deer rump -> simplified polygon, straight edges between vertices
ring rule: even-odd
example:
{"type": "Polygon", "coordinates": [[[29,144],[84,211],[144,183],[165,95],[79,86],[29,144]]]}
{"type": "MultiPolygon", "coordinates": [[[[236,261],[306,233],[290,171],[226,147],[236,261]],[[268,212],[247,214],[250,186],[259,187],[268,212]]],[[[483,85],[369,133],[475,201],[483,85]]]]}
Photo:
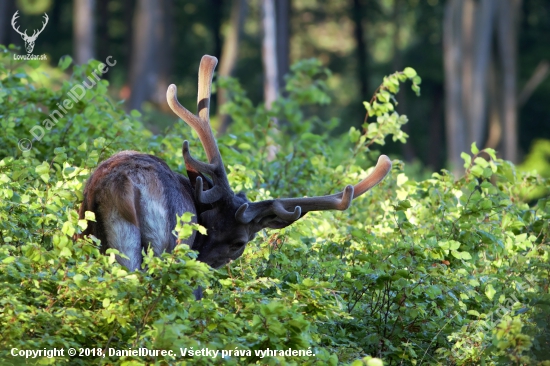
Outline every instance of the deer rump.
{"type": "MultiPolygon", "coordinates": [[[[93,235],[102,241],[101,251],[105,252],[109,247],[116,249],[129,258],[117,257],[118,262],[133,271],[139,268],[142,262],[142,250],[146,251],[150,245],[155,255],[160,256],[164,251],[171,252],[176,244],[176,237],[171,234],[176,225],[176,215],[181,215],[185,212],[194,213],[193,222],[196,222],[196,203],[192,195],[193,190],[188,179],[182,175],[173,172],[164,161],[154,156],[132,151],[124,151],[114,155],[99,165],[87,183],[84,192],[84,199],[79,214],[82,219],[87,211],[95,212],[96,222],[89,221],[88,226],[83,235],[93,235]]],[[[196,233],[183,242],[192,246],[196,233]]]]}
{"type": "Polygon", "coordinates": [[[143,251],[151,247],[156,256],[172,251],[177,244],[176,238],[172,233],[176,225],[176,216],[188,211],[194,215],[193,220],[206,228],[207,236],[196,232],[182,242],[199,252],[198,259],[216,269],[241,256],[247,243],[253,239],[257,232],[265,228],[280,229],[292,224],[310,211],[333,210],[346,210],[353,200],[369,190],[383,180],[392,168],[391,160],[385,155],[380,156],[374,170],[358,184],[346,186],[342,192],[319,197],[287,198],[250,202],[243,193],[235,194],[229,184],[221,155],[209,123],[209,111],[212,77],[217,61],[215,57],[206,55],[202,58],[199,70],[198,99],[198,114],[191,113],[178,102],[176,85],[169,85],[167,92],[167,101],[173,111],[196,131],[206,154],[208,162],[201,162],[190,155],[188,140],[183,142],[183,155],[188,177],[174,172],[160,158],[132,151],[124,151],[114,155],[99,165],[86,184],[83,201],[78,216],[83,219],[87,210],[94,212],[96,218],[81,235],[93,235],[101,240],[103,252],[108,248],[116,249],[129,258],[117,257],[117,261],[132,271],[140,268],[143,260],[143,251]]]}

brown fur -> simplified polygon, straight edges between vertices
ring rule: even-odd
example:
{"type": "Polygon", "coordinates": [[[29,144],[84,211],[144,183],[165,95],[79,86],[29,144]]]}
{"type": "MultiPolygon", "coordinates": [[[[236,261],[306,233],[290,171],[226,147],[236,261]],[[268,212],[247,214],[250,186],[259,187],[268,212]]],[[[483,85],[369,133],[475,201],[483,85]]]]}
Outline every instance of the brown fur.
{"type": "MultiPolygon", "coordinates": [[[[84,190],[84,199],[79,212],[80,218],[84,218],[86,210],[96,214],[96,222],[91,222],[82,235],[93,235],[102,241],[102,250],[112,247],[128,255],[123,249],[127,247],[133,248],[131,261],[138,261],[142,250],[151,246],[156,254],[160,255],[163,251],[171,251],[175,247],[176,239],[171,233],[175,226],[176,214],[180,215],[186,212],[197,214],[191,185],[188,179],[171,171],[165,163],[156,157],[132,151],[123,151],[102,162],[89,179],[84,190]],[[139,239],[135,238],[132,232],[139,232],[139,239]],[[137,242],[128,244],[128,240],[137,242]],[[122,228],[125,233],[118,233],[122,228]]],[[[187,241],[190,246],[194,240],[194,235],[187,241]]],[[[134,262],[130,267],[137,267],[134,262]]]]}

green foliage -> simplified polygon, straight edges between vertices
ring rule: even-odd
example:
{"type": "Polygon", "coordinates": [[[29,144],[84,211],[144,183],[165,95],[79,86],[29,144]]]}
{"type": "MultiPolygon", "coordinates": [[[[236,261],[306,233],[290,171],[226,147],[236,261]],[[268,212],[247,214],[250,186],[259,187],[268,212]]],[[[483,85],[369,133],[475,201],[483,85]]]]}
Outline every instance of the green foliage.
{"type": "MultiPolygon", "coordinates": [[[[138,114],[126,115],[106,94],[106,83],[100,82],[29,151],[20,153],[16,142],[47,117],[53,108],[97,63],[74,67],[74,73],[58,90],[34,84],[24,67],[13,67],[7,50],[3,49],[0,66],[2,134],[0,145],[0,353],[2,364],[19,364],[21,359],[10,356],[11,349],[87,348],[96,354],[35,359],[40,364],[196,364],[329,365],[344,364],[377,366],[385,364],[541,364],[548,356],[550,338],[549,251],[550,204],[547,197],[528,205],[524,191],[548,186],[548,179],[521,172],[488,149],[464,153],[466,174],[458,179],[445,170],[421,181],[412,181],[404,172],[403,163],[395,160],[393,171],[379,186],[355,201],[347,212],[312,212],[292,226],[279,231],[263,231],[248,246],[243,257],[216,271],[195,260],[196,254],[184,245],[158,259],[145,252],[145,271],[130,273],[116,263],[113,249],[101,256],[95,239],[72,240],[94,217],[78,220],[76,206],[91,168],[121,148],[135,148],[164,158],[176,171],[184,171],[181,147],[183,138],[191,139],[194,156],[203,154],[201,146],[181,120],[163,136],[151,136],[140,126],[138,114]],[[165,356],[121,356],[110,354],[110,349],[129,349],[172,350],[165,356]],[[194,302],[191,291],[199,285],[204,287],[205,299],[194,302]],[[289,350],[309,351],[312,356],[295,356],[289,350]],[[201,351],[207,349],[221,352],[216,357],[201,351]],[[269,349],[288,354],[264,354],[269,349]]],[[[232,100],[224,107],[233,120],[229,133],[218,139],[233,189],[246,191],[250,199],[327,194],[365,178],[379,153],[373,149],[389,135],[402,142],[407,138],[400,128],[407,118],[396,114],[394,106],[399,83],[410,78],[416,91],[420,80],[412,68],[387,77],[366,109],[375,120],[341,137],[328,134],[338,122],[304,116],[304,107],[330,102],[324,80],[328,72],[314,59],[297,63],[288,79],[286,96],[278,99],[270,110],[252,104],[235,80],[220,80],[218,85],[227,88],[232,100]]],[[[189,215],[182,215],[175,233],[181,237],[190,234],[189,215]]]]}
{"type": "MultiPolygon", "coordinates": [[[[540,139],[536,139],[533,143],[530,151],[526,157],[524,162],[517,167],[522,171],[527,172],[534,172],[534,175],[539,175],[546,178],[550,178],[550,140],[540,139]]],[[[525,192],[526,197],[530,199],[536,199],[547,195],[550,191],[548,186],[539,186],[531,188],[529,191],[525,192]]]]}

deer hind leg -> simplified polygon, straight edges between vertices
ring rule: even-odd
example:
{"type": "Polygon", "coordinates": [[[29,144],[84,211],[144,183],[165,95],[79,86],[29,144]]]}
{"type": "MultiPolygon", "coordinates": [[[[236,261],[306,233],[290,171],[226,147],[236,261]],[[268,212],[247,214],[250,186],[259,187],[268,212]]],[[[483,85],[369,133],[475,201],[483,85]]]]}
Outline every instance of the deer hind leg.
{"type": "Polygon", "coordinates": [[[116,210],[111,210],[106,217],[107,219],[106,231],[107,241],[110,247],[117,250],[129,258],[123,258],[117,255],[117,261],[122,265],[128,268],[128,270],[133,271],[140,269],[143,260],[140,230],[137,226],[129,222],[116,210]]]}
{"type": "Polygon", "coordinates": [[[104,219],[104,223],[107,242],[109,247],[117,250],[129,258],[123,258],[117,255],[117,261],[122,265],[126,266],[130,271],[134,271],[140,268],[143,260],[142,249],[141,231],[138,219],[139,197],[139,191],[128,176],[122,176],[117,181],[113,181],[110,187],[105,191],[106,195],[103,197],[104,209],[101,210],[101,215],[104,219]]]}
{"type": "Polygon", "coordinates": [[[148,182],[147,186],[140,190],[139,205],[139,224],[141,232],[141,241],[144,248],[151,247],[155,256],[159,256],[165,251],[170,252],[173,248],[174,238],[171,233],[172,229],[171,225],[173,218],[169,217],[169,212],[162,184],[158,181],[154,180],[148,182]]]}

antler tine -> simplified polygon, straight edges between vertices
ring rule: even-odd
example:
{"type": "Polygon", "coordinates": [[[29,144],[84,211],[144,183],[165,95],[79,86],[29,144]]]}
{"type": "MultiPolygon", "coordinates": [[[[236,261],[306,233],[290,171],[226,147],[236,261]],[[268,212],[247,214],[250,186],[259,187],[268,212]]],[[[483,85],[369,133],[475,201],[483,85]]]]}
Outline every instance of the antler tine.
{"type": "Polygon", "coordinates": [[[17,33],[21,35],[25,34],[26,36],[26,29],[24,33],[20,31],[19,30],[19,26],[16,26],[16,21],[19,16],[18,11],[16,11],[12,18],[12,22],[11,23],[13,28],[17,33]]]}
{"type": "Polygon", "coordinates": [[[295,206],[294,210],[290,211],[285,208],[281,200],[267,200],[263,201],[250,203],[245,203],[238,208],[235,214],[235,217],[237,221],[243,224],[247,224],[254,220],[258,221],[268,216],[276,216],[283,220],[290,222],[293,222],[299,219],[302,215],[302,208],[299,206],[295,206]]]}
{"type": "Polygon", "coordinates": [[[201,120],[205,121],[209,121],[209,112],[211,92],[211,87],[214,71],[218,61],[214,56],[204,55],[201,60],[199,71],[199,77],[198,92],[197,101],[198,115],[201,120]]]}
{"type": "Polygon", "coordinates": [[[48,15],[45,12],[44,14],[45,22],[42,22],[42,29],[37,33],[39,34],[43,31],[48,23],[49,19],[48,15]]]}
{"type": "Polygon", "coordinates": [[[217,64],[217,59],[212,56],[204,55],[199,68],[198,104],[198,117],[182,106],[177,99],[177,88],[173,83],[168,87],[167,94],[168,103],[174,113],[184,120],[188,124],[197,132],[208,158],[209,162],[212,163],[217,159],[222,160],[213,134],[209,122],[209,108],[212,78],[214,69],[217,64]]]}
{"type": "Polygon", "coordinates": [[[208,163],[201,162],[192,157],[189,151],[189,145],[188,141],[184,141],[183,150],[183,155],[187,169],[200,173],[204,173],[210,175],[214,183],[214,187],[204,192],[202,190],[203,185],[202,179],[197,178],[196,183],[196,199],[202,203],[212,203],[221,198],[224,193],[232,192],[229,184],[221,156],[216,141],[209,123],[209,109],[211,93],[211,87],[214,70],[217,64],[217,60],[214,56],[205,55],[201,60],[199,71],[198,93],[197,102],[198,110],[197,115],[193,114],[180,104],[177,98],[177,87],[173,84],[169,86],[167,92],[167,100],[170,107],[176,115],[177,115],[196,131],[207,155],[208,163]]]}
{"type": "Polygon", "coordinates": [[[392,165],[391,160],[385,155],[381,155],[379,158],[374,170],[370,175],[354,186],[350,185],[346,186],[342,192],[336,194],[316,197],[296,198],[288,198],[266,201],[252,203],[245,208],[241,207],[236,214],[236,219],[242,223],[248,223],[259,218],[274,214],[278,217],[284,220],[288,217],[294,218],[297,211],[300,212],[294,221],[304,214],[311,211],[334,210],[346,210],[351,205],[351,201],[363,194],[375,186],[384,179],[391,169],[392,165]]]}

